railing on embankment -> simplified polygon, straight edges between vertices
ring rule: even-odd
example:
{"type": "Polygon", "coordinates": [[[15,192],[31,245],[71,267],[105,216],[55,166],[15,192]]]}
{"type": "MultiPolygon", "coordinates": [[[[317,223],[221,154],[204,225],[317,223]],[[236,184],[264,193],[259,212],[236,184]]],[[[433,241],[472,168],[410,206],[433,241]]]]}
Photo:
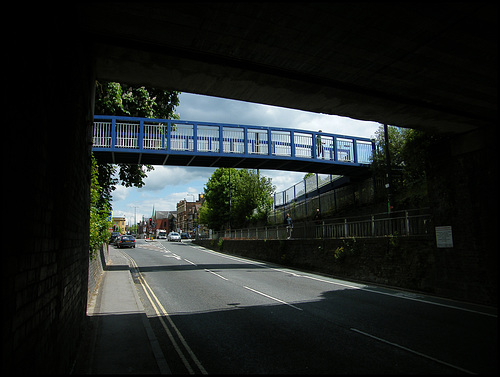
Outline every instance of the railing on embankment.
{"type": "MultiPolygon", "coordinates": [[[[394,236],[432,236],[432,218],[426,209],[415,209],[386,213],[382,213],[346,218],[338,218],[324,219],[318,222],[310,221],[294,221],[291,239],[338,238],[346,238],[350,237],[359,238],[394,236]]],[[[223,231],[215,231],[200,236],[204,238],[218,239],[219,238],[242,239],[288,239],[287,226],[283,224],[271,226],[227,230],[223,231]]]]}

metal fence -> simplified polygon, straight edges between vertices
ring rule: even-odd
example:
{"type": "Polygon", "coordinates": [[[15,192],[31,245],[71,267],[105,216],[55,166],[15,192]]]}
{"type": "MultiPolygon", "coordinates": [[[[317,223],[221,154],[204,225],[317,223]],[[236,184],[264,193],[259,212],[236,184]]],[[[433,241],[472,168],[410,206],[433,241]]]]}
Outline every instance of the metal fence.
{"type": "MultiPolygon", "coordinates": [[[[318,223],[311,221],[302,221],[294,222],[291,232],[291,239],[336,238],[346,238],[351,237],[360,238],[394,236],[432,236],[432,216],[424,209],[416,209],[387,213],[383,213],[347,218],[335,218],[322,220],[318,223]]],[[[215,231],[199,235],[200,237],[215,239],[221,238],[240,239],[287,239],[290,231],[285,224],[261,227],[215,231]]]]}
{"type": "Polygon", "coordinates": [[[121,148],[133,150],[158,150],[162,149],[168,152],[220,153],[242,155],[263,155],[335,161],[344,164],[370,164],[373,147],[372,141],[366,138],[353,137],[303,130],[200,122],[162,119],[149,119],[145,118],[96,115],[94,119],[93,134],[93,148],[121,148]]]}
{"type": "Polygon", "coordinates": [[[308,177],[299,182],[285,190],[278,192],[273,195],[274,207],[284,206],[282,205],[288,204],[302,197],[302,200],[304,200],[306,194],[316,191],[320,188],[332,182],[343,177],[338,175],[324,174],[315,174],[308,177]]]}
{"type": "Polygon", "coordinates": [[[310,177],[285,190],[274,195],[274,209],[268,214],[267,223],[278,224],[282,223],[286,213],[290,213],[293,218],[299,219],[310,218],[318,208],[324,213],[337,213],[338,211],[359,206],[372,204],[381,193],[385,194],[385,190],[383,190],[384,180],[369,178],[359,182],[331,189],[328,191],[320,193],[319,189],[328,184],[333,183],[338,179],[343,179],[338,176],[318,175],[318,181],[315,176],[310,177]]]}

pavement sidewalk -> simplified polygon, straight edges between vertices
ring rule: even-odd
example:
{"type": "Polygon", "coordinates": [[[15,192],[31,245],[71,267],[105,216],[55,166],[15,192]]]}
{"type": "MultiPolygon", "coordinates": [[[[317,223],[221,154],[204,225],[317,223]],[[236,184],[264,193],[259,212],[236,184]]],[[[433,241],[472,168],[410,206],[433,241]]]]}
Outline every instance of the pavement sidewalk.
{"type": "Polygon", "coordinates": [[[129,268],[129,261],[120,250],[110,247],[104,274],[95,303],[90,304],[88,310],[88,330],[85,334],[81,353],[78,358],[73,373],[96,374],[112,373],[117,374],[170,374],[170,370],[166,362],[160,347],[148,320],[143,306],[138,296],[129,268]]]}

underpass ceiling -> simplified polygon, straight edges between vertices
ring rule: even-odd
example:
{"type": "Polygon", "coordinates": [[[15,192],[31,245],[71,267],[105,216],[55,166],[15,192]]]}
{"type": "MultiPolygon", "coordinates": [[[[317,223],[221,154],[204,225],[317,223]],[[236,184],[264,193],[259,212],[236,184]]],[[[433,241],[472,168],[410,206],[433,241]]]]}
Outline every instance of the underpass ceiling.
{"type": "Polygon", "coordinates": [[[497,5],[490,3],[415,4],[411,3],[370,4],[350,3],[208,3],[193,4],[161,3],[103,3],[79,4],[79,24],[84,34],[95,42],[96,69],[98,78],[167,88],[181,91],[267,104],[441,132],[464,132],[480,127],[497,126],[497,5]]]}

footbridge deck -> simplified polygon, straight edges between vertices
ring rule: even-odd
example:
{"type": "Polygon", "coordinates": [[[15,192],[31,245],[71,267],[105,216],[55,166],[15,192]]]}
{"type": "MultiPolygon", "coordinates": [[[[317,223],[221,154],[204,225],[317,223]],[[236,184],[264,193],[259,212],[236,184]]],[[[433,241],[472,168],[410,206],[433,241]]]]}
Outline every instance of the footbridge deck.
{"type": "Polygon", "coordinates": [[[353,176],[367,174],[374,143],[370,139],[364,138],[293,129],[181,120],[95,115],[93,127],[93,152],[100,161],[112,163],[131,163],[142,164],[211,167],[228,167],[312,172],[353,176]]]}

